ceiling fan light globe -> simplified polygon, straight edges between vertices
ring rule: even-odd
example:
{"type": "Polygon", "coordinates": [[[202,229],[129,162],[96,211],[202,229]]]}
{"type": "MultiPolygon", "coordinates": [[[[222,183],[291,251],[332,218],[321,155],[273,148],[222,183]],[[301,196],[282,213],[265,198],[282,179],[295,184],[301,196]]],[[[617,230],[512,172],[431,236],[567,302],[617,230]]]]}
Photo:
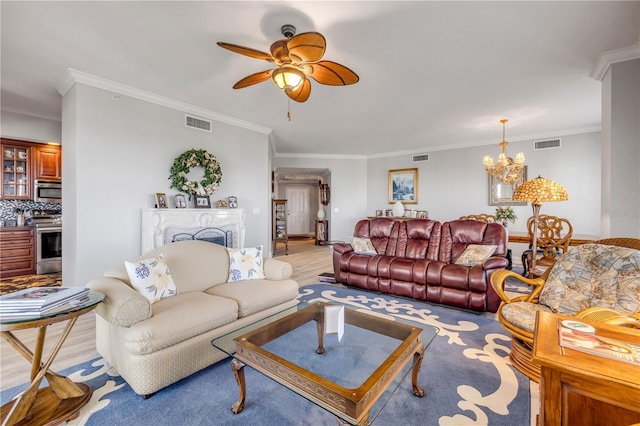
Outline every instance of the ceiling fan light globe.
{"type": "Polygon", "coordinates": [[[281,89],[288,93],[296,89],[304,82],[305,78],[304,73],[296,68],[290,67],[285,67],[275,70],[272,74],[272,78],[276,85],[281,89]]]}

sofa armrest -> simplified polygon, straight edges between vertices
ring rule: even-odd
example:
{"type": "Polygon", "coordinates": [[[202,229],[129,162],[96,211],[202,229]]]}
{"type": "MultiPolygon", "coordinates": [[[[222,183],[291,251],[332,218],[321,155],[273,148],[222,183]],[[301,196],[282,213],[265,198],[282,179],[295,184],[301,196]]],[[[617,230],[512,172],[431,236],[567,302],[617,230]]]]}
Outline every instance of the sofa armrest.
{"type": "Polygon", "coordinates": [[[493,272],[490,277],[490,281],[491,285],[502,301],[506,303],[511,303],[523,301],[528,302],[537,302],[538,297],[545,283],[545,281],[539,278],[533,279],[524,278],[520,274],[504,269],[500,269],[493,272]],[[504,291],[504,284],[508,277],[514,278],[524,283],[533,287],[531,293],[528,295],[518,296],[511,299],[504,291]]]}
{"type": "Polygon", "coordinates": [[[505,269],[508,265],[508,261],[506,257],[497,256],[493,256],[488,258],[482,265],[484,270],[490,270],[505,269]]]}
{"type": "Polygon", "coordinates": [[[353,251],[353,246],[352,248],[351,244],[345,243],[335,243],[333,246],[334,251],[335,251],[341,254],[348,252],[353,251]]]}
{"type": "Polygon", "coordinates": [[[96,313],[110,323],[123,327],[129,327],[139,322],[148,318],[152,315],[151,305],[148,299],[139,293],[131,287],[118,279],[109,277],[102,277],[90,281],[86,286],[92,291],[103,293],[105,298],[96,308],[96,313]]]}
{"type": "Polygon", "coordinates": [[[292,275],[293,271],[290,263],[271,258],[266,258],[264,264],[264,268],[265,278],[269,280],[282,280],[289,279],[292,275]]]}

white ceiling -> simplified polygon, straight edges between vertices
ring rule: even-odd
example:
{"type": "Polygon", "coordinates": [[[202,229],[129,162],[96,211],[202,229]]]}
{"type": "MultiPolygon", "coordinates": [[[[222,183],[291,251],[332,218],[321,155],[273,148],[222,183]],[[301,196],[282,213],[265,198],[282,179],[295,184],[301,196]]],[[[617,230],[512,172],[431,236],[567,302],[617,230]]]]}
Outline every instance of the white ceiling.
{"type": "Polygon", "coordinates": [[[600,129],[601,83],[589,76],[603,52],[635,45],[639,40],[640,2],[476,2],[399,2],[393,1],[319,2],[127,2],[17,2],[1,1],[1,68],[2,110],[61,120],[61,96],[56,90],[69,68],[272,129],[277,152],[375,156],[395,152],[427,152],[440,149],[500,142],[502,118],[508,118],[507,140],[520,140],[600,129]],[[246,75],[274,67],[267,62],[238,55],[216,46],[219,40],[267,51],[274,40],[282,38],[279,30],[282,24],[294,24],[300,32],[318,31],[328,39],[324,58],[347,66],[360,75],[360,83],[340,88],[312,83],[311,99],[302,104],[291,102],[291,121],[287,120],[287,97],[270,81],[235,91],[232,85],[246,75]]]}

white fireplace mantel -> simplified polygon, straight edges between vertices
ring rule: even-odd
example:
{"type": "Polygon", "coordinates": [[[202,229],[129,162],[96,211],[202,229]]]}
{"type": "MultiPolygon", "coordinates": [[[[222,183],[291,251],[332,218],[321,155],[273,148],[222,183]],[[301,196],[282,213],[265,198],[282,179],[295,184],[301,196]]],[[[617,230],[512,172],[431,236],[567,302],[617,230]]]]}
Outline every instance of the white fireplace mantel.
{"type": "Polygon", "coordinates": [[[213,227],[232,231],[232,248],[244,248],[245,228],[245,210],[240,208],[232,209],[142,209],[141,238],[141,255],[165,244],[165,231],[169,228],[176,228],[184,230],[195,230],[209,227],[213,227]]]}

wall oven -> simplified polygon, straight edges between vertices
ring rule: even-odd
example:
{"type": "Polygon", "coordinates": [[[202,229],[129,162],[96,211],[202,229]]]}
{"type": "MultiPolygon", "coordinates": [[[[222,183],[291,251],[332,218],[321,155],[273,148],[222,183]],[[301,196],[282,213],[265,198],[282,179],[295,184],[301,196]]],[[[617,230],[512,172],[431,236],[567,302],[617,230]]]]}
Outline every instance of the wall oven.
{"type": "Polygon", "coordinates": [[[61,181],[54,181],[34,180],[34,202],[57,203],[61,203],[62,199],[62,185],[61,181]]]}
{"type": "Polygon", "coordinates": [[[36,223],[36,274],[44,274],[62,271],[62,223],[36,223]]]}

